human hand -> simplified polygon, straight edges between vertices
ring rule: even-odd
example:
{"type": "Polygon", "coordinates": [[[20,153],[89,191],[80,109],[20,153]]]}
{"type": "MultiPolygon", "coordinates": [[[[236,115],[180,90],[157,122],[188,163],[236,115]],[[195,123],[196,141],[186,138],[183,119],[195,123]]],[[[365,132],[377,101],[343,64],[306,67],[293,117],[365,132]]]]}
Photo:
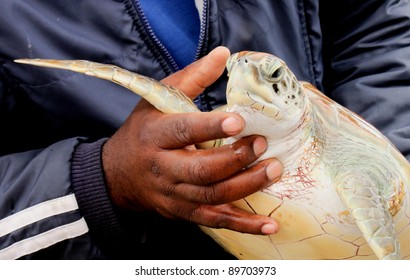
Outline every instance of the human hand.
{"type": "MultiPolygon", "coordinates": [[[[123,125],[103,147],[103,166],[106,177],[109,193],[114,204],[119,207],[139,211],[156,211],[167,218],[181,218],[206,226],[219,228],[221,227],[243,232],[258,234],[271,234],[277,231],[279,225],[269,217],[253,214],[235,207],[229,203],[251,194],[271,184],[279,178],[282,170],[280,163],[273,159],[263,161],[249,168],[245,168],[259,157],[266,149],[266,140],[260,136],[252,136],[241,139],[233,144],[207,150],[196,150],[194,144],[235,135],[244,129],[244,120],[237,114],[222,112],[171,114],[161,113],[146,101],[142,100],[123,125]]],[[[207,56],[182,70],[166,78],[161,82],[174,86],[193,98],[214,82],[223,72],[230,51],[221,47],[216,49],[207,56]]]]}

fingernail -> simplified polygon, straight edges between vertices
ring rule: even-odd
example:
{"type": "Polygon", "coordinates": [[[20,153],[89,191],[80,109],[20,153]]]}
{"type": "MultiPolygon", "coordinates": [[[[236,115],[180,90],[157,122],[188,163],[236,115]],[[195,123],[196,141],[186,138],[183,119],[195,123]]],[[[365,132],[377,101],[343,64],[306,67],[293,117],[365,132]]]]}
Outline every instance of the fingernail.
{"type": "Polygon", "coordinates": [[[230,135],[234,135],[238,133],[242,130],[242,122],[236,118],[234,117],[227,117],[222,123],[222,129],[225,133],[230,135]]]}
{"type": "Polygon", "coordinates": [[[264,234],[273,234],[277,232],[277,226],[275,224],[267,223],[269,224],[264,224],[261,228],[261,232],[264,234]]]}
{"type": "Polygon", "coordinates": [[[256,138],[253,144],[253,148],[255,155],[259,156],[263,154],[266,151],[267,147],[267,143],[265,139],[261,137],[257,137],[259,138],[256,138]]]}
{"type": "Polygon", "coordinates": [[[271,181],[277,181],[278,179],[282,174],[282,166],[280,162],[276,160],[274,160],[266,166],[266,173],[268,177],[271,181]]]}

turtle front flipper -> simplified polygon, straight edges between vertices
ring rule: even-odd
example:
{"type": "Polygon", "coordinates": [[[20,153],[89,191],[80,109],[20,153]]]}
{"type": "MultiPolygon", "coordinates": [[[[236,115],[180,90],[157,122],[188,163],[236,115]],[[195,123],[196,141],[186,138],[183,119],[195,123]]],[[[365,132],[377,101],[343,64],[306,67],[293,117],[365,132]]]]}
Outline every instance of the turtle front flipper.
{"type": "Polygon", "coordinates": [[[177,89],[162,83],[156,80],[121,68],[115,65],[105,64],[83,60],[63,60],[41,59],[15,59],[16,63],[28,64],[43,67],[62,69],[84,74],[113,82],[128,89],[146,100],[162,112],[167,113],[199,112],[199,110],[193,102],[182,92],[177,89]]]}
{"type": "Polygon", "coordinates": [[[357,225],[363,234],[366,241],[379,259],[401,259],[400,252],[400,246],[394,224],[389,200],[393,199],[391,195],[381,191],[383,189],[377,186],[377,181],[363,173],[359,172],[355,172],[354,174],[350,173],[339,177],[337,187],[338,192],[341,198],[349,209],[357,225]]]}
{"type": "MultiPolygon", "coordinates": [[[[114,65],[98,63],[85,60],[63,60],[41,59],[16,59],[14,62],[31,65],[68,70],[107,80],[126,88],[143,98],[160,111],[164,113],[175,113],[196,112],[200,111],[193,102],[181,91],[173,87],[162,83],[154,79],[126,70],[114,65]]],[[[197,147],[204,149],[208,149],[214,147],[219,147],[223,140],[211,140],[206,142],[198,144],[197,147]]]]}

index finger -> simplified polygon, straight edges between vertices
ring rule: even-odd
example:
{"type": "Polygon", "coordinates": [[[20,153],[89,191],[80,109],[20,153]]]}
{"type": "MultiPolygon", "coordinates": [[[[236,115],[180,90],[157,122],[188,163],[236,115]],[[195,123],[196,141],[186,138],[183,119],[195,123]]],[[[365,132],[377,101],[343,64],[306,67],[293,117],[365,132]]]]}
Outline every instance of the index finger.
{"type": "Polygon", "coordinates": [[[171,114],[158,114],[157,118],[153,120],[154,123],[146,129],[153,129],[152,134],[156,131],[161,131],[162,137],[154,139],[153,138],[155,145],[163,149],[169,149],[182,148],[188,146],[193,145],[211,140],[229,137],[237,134],[242,131],[245,125],[244,121],[240,115],[232,113],[220,112],[195,112],[193,113],[171,114]]]}

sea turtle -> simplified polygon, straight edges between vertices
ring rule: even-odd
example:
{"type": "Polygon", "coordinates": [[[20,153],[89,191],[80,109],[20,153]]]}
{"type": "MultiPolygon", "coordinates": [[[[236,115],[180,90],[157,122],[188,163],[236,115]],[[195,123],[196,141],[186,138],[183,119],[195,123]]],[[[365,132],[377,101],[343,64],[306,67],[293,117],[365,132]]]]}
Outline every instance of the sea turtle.
{"type": "MultiPolygon", "coordinates": [[[[227,110],[241,114],[246,122],[245,130],[239,135],[210,145],[228,144],[243,136],[257,134],[265,136],[269,144],[268,150],[259,160],[272,157],[278,158],[283,164],[284,171],[281,180],[264,190],[236,202],[237,206],[255,213],[271,216],[281,224],[279,233],[268,236],[244,234],[225,229],[201,228],[229,252],[242,259],[410,259],[410,211],[409,204],[410,164],[385,136],[357,115],[333,101],[308,83],[298,81],[282,60],[270,54],[257,52],[241,52],[232,55],[226,63],[229,77],[227,88],[227,110]]],[[[104,65],[86,61],[30,60],[17,60],[17,62],[67,69],[110,80],[126,87],[146,99],[160,110],[167,113],[198,111],[192,101],[179,91],[156,81],[111,65],[104,65]]]]}

